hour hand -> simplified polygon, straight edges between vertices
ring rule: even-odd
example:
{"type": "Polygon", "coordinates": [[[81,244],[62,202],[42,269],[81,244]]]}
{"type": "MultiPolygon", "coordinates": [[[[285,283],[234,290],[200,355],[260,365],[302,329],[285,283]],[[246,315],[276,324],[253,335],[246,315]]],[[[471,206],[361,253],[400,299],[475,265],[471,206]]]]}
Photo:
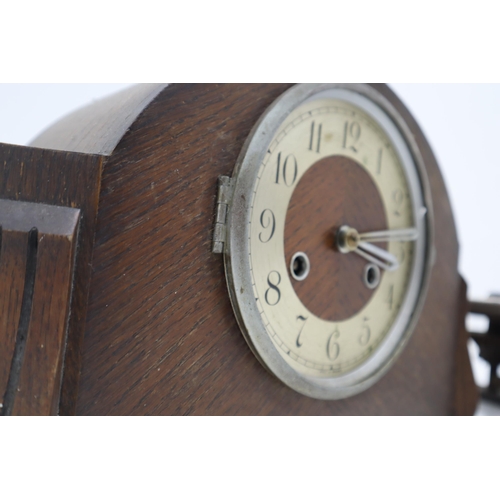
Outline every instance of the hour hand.
{"type": "Polygon", "coordinates": [[[399,263],[396,257],[389,252],[373,244],[365,242],[360,242],[354,250],[354,252],[383,269],[389,271],[394,271],[399,268],[399,263]]]}

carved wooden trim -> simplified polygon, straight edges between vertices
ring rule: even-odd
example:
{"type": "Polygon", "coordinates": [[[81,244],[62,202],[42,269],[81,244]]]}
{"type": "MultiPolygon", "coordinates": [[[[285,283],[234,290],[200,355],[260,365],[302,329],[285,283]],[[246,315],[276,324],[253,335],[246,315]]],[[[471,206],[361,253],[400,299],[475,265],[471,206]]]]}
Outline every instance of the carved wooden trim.
{"type": "Polygon", "coordinates": [[[0,200],[0,225],[2,229],[2,238],[0,260],[0,274],[3,278],[0,282],[0,307],[3,313],[0,334],[0,395],[3,415],[45,415],[58,413],[62,369],[67,338],[72,282],[73,282],[76,239],[80,213],[78,209],[7,200],[0,200]]]}
{"type": "MultiPolygon", "coordinates": [[[[62,310],[69,306],[67,336],[67,344],[64,357],[53,373],[56,378],[62,374],[61,401],[55,388],[50,390],[53,397],[49,406],[44,406],[48,413],[73,414],[76,402],[81,365],[81,355],[91,272],[91,263],[103,158],[101,156],[0,144],[0,199],[5,207],[14,207],[3,229],[2,255],[9,251],[8,264],[0,272],[0,279],[3,284],[8,278],[13,286],[0,285],[0,312],[10,311],[0,322],[1,334],[6,339],[7,368],[0,368],[0,397],[4,396],[17,333],[24,286],[27,252],[27,240],[30,230],[37,225],[37,273],[34,285],[31,322],[36,321],[40,324],[58,324],[62,310]],[[50,302],[39,302],[38,293],[46,294],[40,287],[48,288],[50,280],[57,280],[61,289],[50,302]],[[55,258],[67,269],[65,276],[59,270],[55,258]],[[73,291],[71,298],[66,295],[70,280],[73,291]],[[74,272],[68,270],[73,257],[75,250],[74,272]],[[49,307],[50,311],[37,308],[39,303],[49,307]],[[76,231],[74,217],[78,218],[78,235],[76,231]],[[68,245],[68,234],[72,234],[71,245],[68,245]],[[53,268],[52,275],[47,271],[53,268]]],[[[33,373],[33,382],[27,382],[28,372],[21,371],[19,381],[21,391],[39,391],[35,388],[39,382],[33,373]]],[[[25,400],[15,398],[16,404],[11,411],[33,414],[41,411],[40,407],[20,403],[25,400]]],[[[45,362],[43,356],[54,356],[47,343],[40,340],[44,345],[44,355],[29,362],[29,367],[42,366],[45,362]]]]}

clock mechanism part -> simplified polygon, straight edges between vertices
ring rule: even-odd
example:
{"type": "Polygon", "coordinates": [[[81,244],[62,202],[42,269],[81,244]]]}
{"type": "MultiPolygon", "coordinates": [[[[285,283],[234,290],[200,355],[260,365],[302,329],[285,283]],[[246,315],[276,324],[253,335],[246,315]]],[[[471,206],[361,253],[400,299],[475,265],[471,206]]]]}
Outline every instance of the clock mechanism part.
{"type": "Polygon", "coordinates": [[[474,413],[478,396],[466,347],[470,337],[464,317],[472,309],[490,315],[490,333],[473,337],[492,364],[491,397],[498,393],[497,304],[468,303],[465,284],[458,272],[458,242],[447,192],[433,152],[414,118],[388,86],[381,84],[153,84],[132,87],[74,112],[42,132],[28,147],[0,143],[0,308],[0,413],[7,415],[463,415],[474,413]]]}

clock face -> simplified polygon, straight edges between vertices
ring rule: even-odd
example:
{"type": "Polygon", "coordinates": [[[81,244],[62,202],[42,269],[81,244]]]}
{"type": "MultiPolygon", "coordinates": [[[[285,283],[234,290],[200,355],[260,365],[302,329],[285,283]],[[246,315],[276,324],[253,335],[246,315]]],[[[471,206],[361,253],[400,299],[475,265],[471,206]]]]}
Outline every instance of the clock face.
{"type": "Polygon", "coordinates": [[[302,85],[290,90],[266,113],[254,130],[241,156],[233,178],[234,192],[227,225],[229,246],[226,251],[226,268],[233,306],[246,339],[263,364],[289,386],[312,397],[333,398],[346,397],[366,389],[384,373],[409,336],[423,298],[428,265],[430,201],[425,194],[425,172],[417,165],[411,143],[395,122],[394,110],[369,87],[302,85]]]}

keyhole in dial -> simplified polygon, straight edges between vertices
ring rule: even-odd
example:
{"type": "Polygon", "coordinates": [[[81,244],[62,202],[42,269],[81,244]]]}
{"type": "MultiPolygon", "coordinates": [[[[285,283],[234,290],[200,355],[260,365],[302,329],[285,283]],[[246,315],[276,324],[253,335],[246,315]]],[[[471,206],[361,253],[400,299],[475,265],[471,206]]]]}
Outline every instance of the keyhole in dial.
{"type": "Polygon", "coordinates": [[[381,274],[380,270],[378,266],[374,264],[368,264],[364,270],[363,278],[365,284],[368,288],[373,289],[377,287],[380,281],[381,274]]]}
{"type": "Polygon", "coordinates": [[[300,281],[305,279],[309,273],[310,267],[310,263],[308,258],[306,254],[302,252],[298,252],[293,255],[290,265],[290,270],[292,275],[295,280],[300,281]]]}

